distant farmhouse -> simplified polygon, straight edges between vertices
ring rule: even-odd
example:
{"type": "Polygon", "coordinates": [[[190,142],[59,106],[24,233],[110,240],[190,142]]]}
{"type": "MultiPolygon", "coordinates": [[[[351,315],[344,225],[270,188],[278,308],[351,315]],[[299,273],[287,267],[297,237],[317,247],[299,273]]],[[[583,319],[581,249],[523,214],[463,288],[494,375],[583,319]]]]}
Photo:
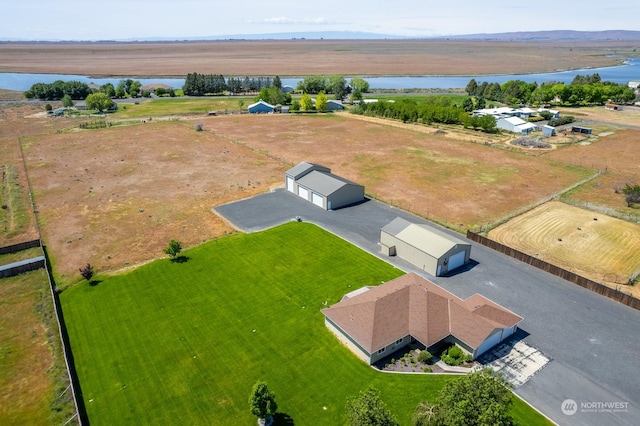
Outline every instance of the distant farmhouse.
{"type": "Polygon", "coordinates": [[[464,300],[414,273],[410,273],[376,287],[364,287],[345,295],[340,302],[322,310],[325,317],[325,324],[350,350],[367,363],[372,364],[412,343],[418,343],[434,353],[445,343],[455,343],[476,358],[514,334],[523,318],[477,293],[464,300]]]}
{"type": "Polygon", "coordinates": [[[365,199],[363,186],[333,174],[329,168],[317,164],[302,162],[285,172],[285,186],[287,190],[312,203],[317,206],[327,210],[331,210],[358,203],[365,199]]]}
{"type": "Polygon", "coordinates": [[[538,115],[543,111],[547,111],[552,114],[552,118],[558,118],[560,114],[559,111],[546,108],[540,108],[537,110],[533,110],[527,107],[517,108],[503,107],[497,108],[488,108],[476,110],[472,114],[479,117],[489,115],[496,119],[496,126],[500,129],[524,135],[528,134],[534,130],[538,130],[538,126],[524,120],[534,116],[538,115]]]}
{"type": "Polygon", "coordinates": [[[383,254],[400,257],[433,276],[442,276],[468,263],[470,259],[471,244],[430,226],[412,223],[404,219],[397,217],[381,229],[380,236],[380,244],[383,254]]]}

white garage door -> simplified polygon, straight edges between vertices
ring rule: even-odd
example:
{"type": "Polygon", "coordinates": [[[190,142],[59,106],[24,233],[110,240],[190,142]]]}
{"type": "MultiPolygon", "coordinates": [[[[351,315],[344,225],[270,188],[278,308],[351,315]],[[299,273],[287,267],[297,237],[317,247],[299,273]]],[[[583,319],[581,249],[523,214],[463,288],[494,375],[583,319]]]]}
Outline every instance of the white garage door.
{"type": "Polygon", "coordinates": [[[287,176],[286,181],[287,190],[291,192],[294,192],[294,180],[292,177],[288,177],[287,176]]]}
{"type": "Polygon", "coordinates": [[[491,336],[486,340],[478,347],[476,356],[480,355],[499,343],[500,343],[501,337],[501,333],[499,330],[498,332],[491,336]]]}
{"type": "Polygon", "coordinates": [[[298,195],[302,198],[306,199],[307,201],[309,198],[309,191],[305,188],[299,186],[298,189],[298,195]]]}
{"type": "Polygon", "coordinates": [[[324,198],[320,195],[312,192],[312,203],[320,207],[324,208],[323,199],[324,198]]]}
{"type": "Polygon", "coordinates": [[[465,251],[464,251],[457,253],[449,258],[448,271],[451,271],[463,265],[464,265],[465,257],[465,251]]]}

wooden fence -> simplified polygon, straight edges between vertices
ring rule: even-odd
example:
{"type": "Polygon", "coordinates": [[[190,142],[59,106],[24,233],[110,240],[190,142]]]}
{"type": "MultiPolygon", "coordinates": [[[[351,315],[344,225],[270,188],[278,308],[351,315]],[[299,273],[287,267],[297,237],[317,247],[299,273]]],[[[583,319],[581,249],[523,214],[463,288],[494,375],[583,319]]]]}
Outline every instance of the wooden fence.
{"type": "Polygon", "coordinates": [[[33,240],[20,243],[3,247],[0,247],[0,255],[5,254],[14,253],[31,248],[40,247],[41,243],[40,239],[35,239],[37,240],[33,240]]]}
{"type": "Polygon", "coordinates": [[[597,282],[591,280],[527,254],[487,238],[471,231],[467,231],[466,237],[471,240],[523,262],[587,289],[616,301],[634,308],[640,310],[640,300],[630,295],[611,288],[597,282]]]}

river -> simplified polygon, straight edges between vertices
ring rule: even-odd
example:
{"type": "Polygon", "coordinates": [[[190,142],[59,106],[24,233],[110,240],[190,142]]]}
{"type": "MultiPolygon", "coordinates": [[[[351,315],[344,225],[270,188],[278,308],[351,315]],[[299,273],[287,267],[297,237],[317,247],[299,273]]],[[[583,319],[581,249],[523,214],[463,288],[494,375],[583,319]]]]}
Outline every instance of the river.
{"type": "MultiPolygon", "coordinates": [[[[465,88],[472,77],[479,83],[484,81],[502,83],[511,80],[522,80],[526,82],[535,82],[539,84],[551,81],[570,83],[576,75],[584,75],[598,73],[604,81],[609,81],[625,85],[630,81],[640,81],[640,58],[627,59],[624,65],[609,67],[584,69],[547,73],[536,74],[467,76],[387,76],[365,77],[371,89],[456,89],[465,88]]],[[[57,80],[69,81],[73,80],[100,85],[110,82],[116,85],[121,79],[129,77],[99,78],[79,75],[54,74],[6,73],[0,72],[0,88],[21,91],[27,90],[35,83],[51,83],[57,80]]],[[[146,78],[130,77],[130,78],[141,81],[142,85],[153,83],[160,83],[176,88],[181,88],[184,83],[184,78],[170,78],[164,77],[146,78]]],[[[295,87],[302,78],[281,78],[282,84],[295,87]]]]}

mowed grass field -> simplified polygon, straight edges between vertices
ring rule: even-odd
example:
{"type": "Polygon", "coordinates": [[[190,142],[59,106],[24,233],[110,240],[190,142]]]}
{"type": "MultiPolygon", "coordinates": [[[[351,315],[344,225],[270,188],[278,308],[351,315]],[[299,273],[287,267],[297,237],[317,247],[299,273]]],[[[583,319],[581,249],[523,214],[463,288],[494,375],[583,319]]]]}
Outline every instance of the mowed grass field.
{"type": "Polygon", "coordinates": [[[246,110],[247,106],[254,102],[253,97],[239,97],[230,98],[224,97],[188,98],[165,98],[149,100],[144,100],[137,105],[133,104],[121,105],[116,113],[110,114],[110,118],[116,119],[123,118],[142,118],[163,116],[198,115],[206,115],[210,111],[224,112],[225,110],[232,111],[246,110]],[[244,103],[240,107],[240,101],[244,103]]]}
{"type": "MultiPolygon", "coordinates": [[[[247,400],[252,386],[258,379],[266,380],[276,395],[282,424],[343,424],[345,400],[371,384],[381,390],[383,399],[404,425],[408,425],[415,406],[422,400],[433,401],[444,382],[455,378],[438,375],[394,375],[375,371],[359,360],[326,329],[320,309],[336,302],[346,293],[366,285],[375,285],[401,275],[401,271],[311,224],[293,222],[264,232],[245,235],[238,234],[209,242],[185,252],[188,261],[181,263],[159,260],[122,275],[97,277],[98,285],[84,284],[67,289],[60,295],[89,419],[92,425],[157,424],[255,424],[256,419],[249,412],[247,400]]],[[[514,397],[514,414],[521,425],[545,424],[545,420],[524,403],[514,397]]]]}
{"type": "MultiPolygon", "coordinates": [[[[604,281],[613,284],[625,284],[633,273],[640,270],[640,226],[635,224],[554,201],[546,203],[490,231],[489,238],[562,267],[599,282],[604,281]]],[[[634,287],[636,296],[640,295],[634,287]]]]}

